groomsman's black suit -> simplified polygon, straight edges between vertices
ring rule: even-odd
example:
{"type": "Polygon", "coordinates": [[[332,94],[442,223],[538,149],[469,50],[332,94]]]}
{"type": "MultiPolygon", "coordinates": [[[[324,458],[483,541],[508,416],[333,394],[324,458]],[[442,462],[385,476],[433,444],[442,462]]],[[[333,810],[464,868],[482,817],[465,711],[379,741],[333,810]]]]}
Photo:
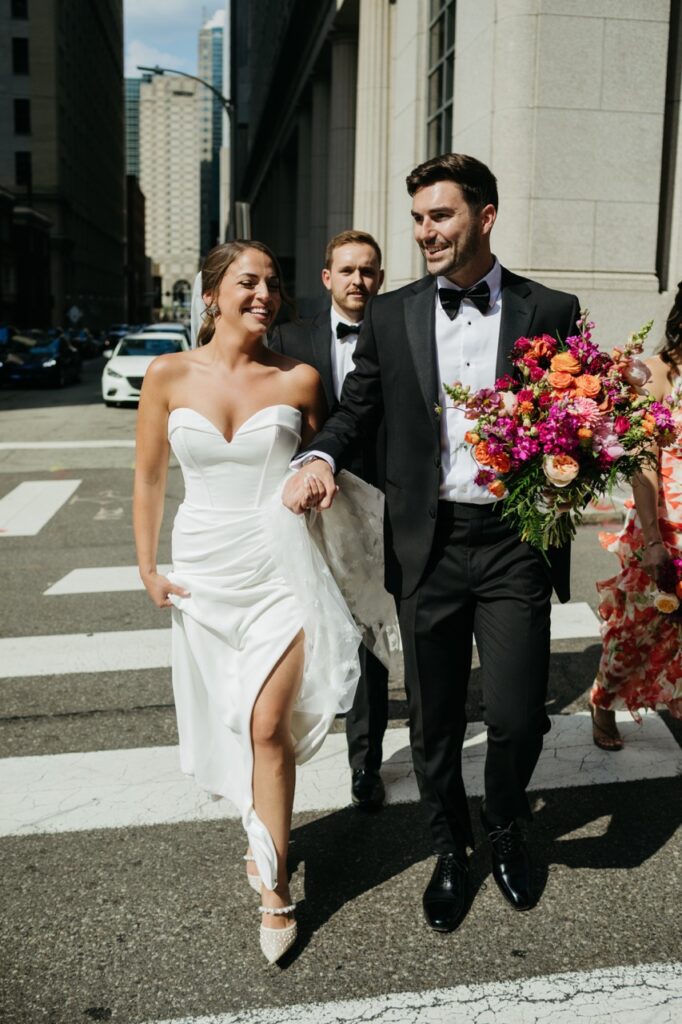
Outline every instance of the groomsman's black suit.
{"type": "MultiPolygon", "coordinates": [[[[360,650],[361,675],[353,705],[346,717],[346,731],[351,769],[378,772],[382,761],[382,744],[388,717],[388,680],[387,671],[378,659],[363,646],[360,650]]],[[[276,326],[271,333],[268,343],[271,348],[313,366],[321,377],[329,409],[333,410],[337,403],[334,392],[331,356],[332,333],[330,308],[309,319],[276,326]]],[[[369,439],[355,443],[339,466],[344,467],[374,486],[381,486],[377,463],[381,458],[381,443],[383,432],[380,427],[372,430],[369,439]]]]}
{"type": "MultiPolygon", "coordinates": [[[[385,530],[386,584],[398,602],[403,640],[415,771],[432,830],[436,853],[458,853],[474,843],[459,761],[466,722],[464,707],[474,633],[481,661],[488,740],[485,806],[487,821],[499,825],[530,814],[525,792],[549,726],[545,705],[549,655],[549,615],[552,584],[562,602],[569,599],[570,548],[554,552],[551,567],[500,520],[499,507],[440,501],[441,455],[435,327],[436,282],[431,275],[398,290],[370,300],[354,355],[355,370],[347,376],[340,403],[307,450],[324,452],[342,466],[347,449],[383,415],[385,431],[384,465],[379,470],[384,480],[386,497],[385,530]]],[[[577,299],[502,269],[502,311],[500,320],[496,376],[511,372],[510,349],[519,335],[572,335],[579,312],[577,299]]]]}

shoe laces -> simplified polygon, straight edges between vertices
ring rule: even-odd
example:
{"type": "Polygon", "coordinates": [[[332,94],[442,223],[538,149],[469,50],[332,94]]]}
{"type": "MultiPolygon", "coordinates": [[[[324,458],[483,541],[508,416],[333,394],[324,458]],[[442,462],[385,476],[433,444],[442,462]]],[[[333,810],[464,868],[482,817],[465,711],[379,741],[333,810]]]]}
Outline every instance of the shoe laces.
{"type": "Polygon", "coordinates": [[[489,839],[494,846],[498,856],[504,859],[508,859],[516,855],[520,852],[521,842],[521,837],[515,822],[507,826],[497,826],[492,828],[489,833],[489,839]]]}
{"type": "Polygon", "coordinates": [[[462,870],[462,865],[455,855],[441,855],[440,866],[440,881],[445,886],[453,886],[458,873],[462,870]]]}

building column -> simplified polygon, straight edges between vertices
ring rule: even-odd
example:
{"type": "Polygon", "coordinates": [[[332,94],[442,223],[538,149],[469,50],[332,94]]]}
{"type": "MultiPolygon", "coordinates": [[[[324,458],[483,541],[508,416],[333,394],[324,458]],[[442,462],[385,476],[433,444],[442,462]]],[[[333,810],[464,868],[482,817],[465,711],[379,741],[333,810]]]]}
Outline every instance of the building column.
{"type": "Polygon", "coordinates": [[[310,158],[311,174],[309,194],[309,241],[312,260],[316,258],[322,261],[328,235],[327,210],[328,204],[330,98],[329,82],[324,78],[318,78],[313,81],[310,139],[310,158]]]}
{"type": "Polygon", "coordinates": [[[332,38],[331,51],[331,79],[329,137],[328,191],[328,231],[330,236],[353,226],[353,206],[357,80],[357,39],[352,35],[340,34],[332,38]]]}
{"type": "Polygon", "coordinates": [[[360,7],[357,85],[357,106],[355,144],[355,174],[353,208],[353,228],[370,232],[383,248],[386,244],[387,214],[391,39],[391,6],[383,0],[363,0],[360,7]]]}
{"type": "Polygon", "coordinates": [[[295,289],[297,299],[303,300],[314,295],[319,287],[319,270],[323,262],[322,253],[313,252],[311,241],[311,221],[312,217],[311,202],[313,167],[311,152],[312,132],[310,108],[304,108],[298,117],[297,145],[298,149],[297,168],[295,244],[295,258],[296,262],[295,289]]]}

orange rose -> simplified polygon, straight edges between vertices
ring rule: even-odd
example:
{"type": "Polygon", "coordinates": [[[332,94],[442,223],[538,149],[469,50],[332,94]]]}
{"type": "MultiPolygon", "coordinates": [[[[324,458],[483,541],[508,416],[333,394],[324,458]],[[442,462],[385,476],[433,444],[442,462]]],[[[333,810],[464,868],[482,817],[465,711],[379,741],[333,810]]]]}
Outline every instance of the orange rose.
{"type": "Polygon", "coordinates": [[[575,376],[581,373],[582,367],[579,361],[568,351],[556,354],[551,360],[550,367],[552,371],[567,373],[575,376]]]}
{"type": "Polygon", "coordinates": [[[507,454],[503,453],[499,453],[491,457],[491,467],[497,472],[503,474],[508,473],[511,467],[511,460],[507,454]]]}
{"type": "Polygon", "coordinates": [[[582,397],[595,398],[599,393],[601,389],[601,381],[598,376],[587,374],[581,374],[575,378],[576,394],[582,397]]]}
{"type": "Polygon", "coordinates": [[[641,424],[642,428],[647,434],[652,435],[655,431],[656,424],[654,418],[646,414],[642,419],[641,424]]]}
{"type": "Polygon", "coordinates": [[[537,358],[542,358],[549,354],[550,350],[550,346],[544,338],[534,338],[532,344],[530,354],[537,358]]]}
{"type": "Polygon", "coordinates": [[[488,484],[487,489],[492,494],[498,499],[500,499],[506,496],[507,490],[503,482],[503,481],[497,479],[488,484]]]}
{"type": "Polygon", "coordinates": [[[577,436],[582,440],[589,440],[593,435],[593,431],[588,427],[582,427],[577,430],[577,436]]]}
{"type": "Polygon", "coordinates": [[[480,441],[480,435],[476,433],[471,431],[467,431],[464,436],[464,440],[468,443],[473,445],[477,445],[480,441]]]}
{"type": "Polygon", "coordinates": [[[555,371],[549,373],[547,379],[551,387],[558,391],[570,389],[574,387],[574,378],[569,371],[555,371]]]}
{"type": "Polygon", "coordinates": [[[488,447],[486,441],[482,441],[475,445],[474,452],[474,457],[479,464],[484,465],[490,465],[491,459],[488,451],[488,447]]]}

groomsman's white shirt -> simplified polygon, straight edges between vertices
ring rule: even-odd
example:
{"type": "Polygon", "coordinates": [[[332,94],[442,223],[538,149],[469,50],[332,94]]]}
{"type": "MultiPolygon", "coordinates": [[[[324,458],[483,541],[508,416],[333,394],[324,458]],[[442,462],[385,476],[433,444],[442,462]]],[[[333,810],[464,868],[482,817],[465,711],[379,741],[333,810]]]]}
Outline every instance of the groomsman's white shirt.
{"type": "MultiPolygon", "coordinates": [[[[435,326],[440,404],[443,410],[441,417],[441,479],[439,497],[445,500],[481,504],[495,502],[493,497],[485,488],[473,483],[479,468],[475,461],[469,444],[464,441],[464,434],[473,423],[464,419],[463,411],[452,408],[452,400],[445,398],[442,382],[469,384],[473,392],[484,387],[493,387],[496,377],[496,367],[502,304],[501,289],[501,267],[496,258],[494,265],[483,279],[490,287],[490,303],[484,315],[466,298],[452,321],[442,309],[437,290],[435,294],[435,326]]],[[[293,469],[315,456],[325,459],[336,472],[335,461],[327,454],[313,450],[292,461],[293,469]]],[[[437,288],[455,288],[447,278],[437,277],[437,288]]],[[[335,334],[336,326],[332,307],[333,341],[339,344],[335,334]]]]}
{"type": "Polygon", "coordinates": [[[354,367],[353,356],[358,336],[357,332],[349,334],[342,339],[337,338],[336,330],[339,323],[343,323],[351,326],[361,326],[362,320],[355,325],[339,316],[332,304],[331,311],[331,363],[333,386],[335,397],[339,400],[346,376],[354,367]]]}

